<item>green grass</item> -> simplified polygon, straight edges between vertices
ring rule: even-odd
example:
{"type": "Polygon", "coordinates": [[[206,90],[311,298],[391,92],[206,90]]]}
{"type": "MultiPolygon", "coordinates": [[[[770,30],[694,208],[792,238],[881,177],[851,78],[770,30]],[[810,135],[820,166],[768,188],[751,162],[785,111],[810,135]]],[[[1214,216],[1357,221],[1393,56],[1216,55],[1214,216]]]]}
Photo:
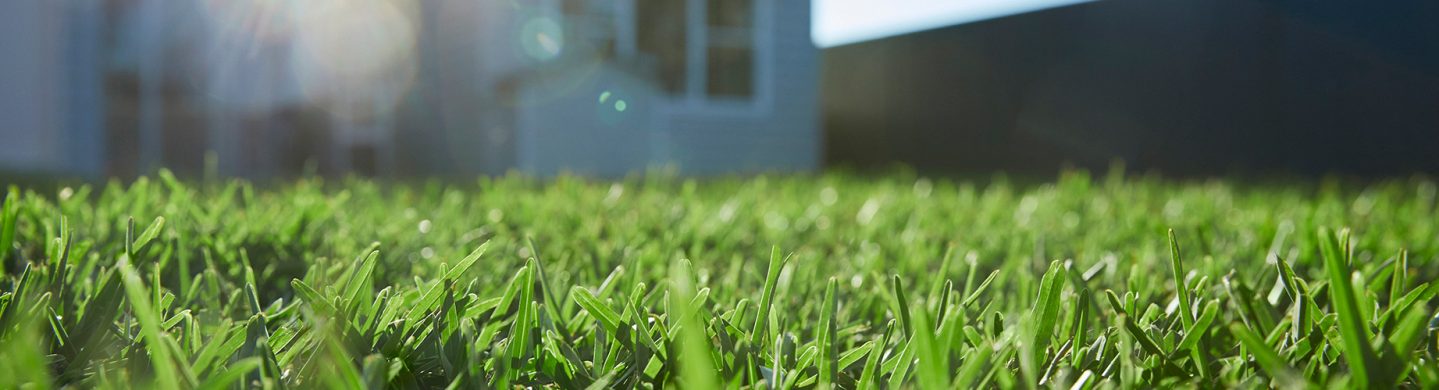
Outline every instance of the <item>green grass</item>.
{"type": "Polygon", "coordinates": [[[1054,182],[1019,186],[1001,178],[981,184],[893,175],[879,178],[843,175],[687,180],[659,175],[609,182],[563,177],[548,182],[508,176],[460,184],[306,180],[264,189],[239,181],[199,185],[162,174],[126,185],[9,191],[0,210],[0,387],[199,388],[759,388],[1069,388],[1235,387],[1438,388],[1439,219],[1435,183],[1419,179],[1362,184],[1314,183],[1251,185],[1067,173],[1054,182]]]}

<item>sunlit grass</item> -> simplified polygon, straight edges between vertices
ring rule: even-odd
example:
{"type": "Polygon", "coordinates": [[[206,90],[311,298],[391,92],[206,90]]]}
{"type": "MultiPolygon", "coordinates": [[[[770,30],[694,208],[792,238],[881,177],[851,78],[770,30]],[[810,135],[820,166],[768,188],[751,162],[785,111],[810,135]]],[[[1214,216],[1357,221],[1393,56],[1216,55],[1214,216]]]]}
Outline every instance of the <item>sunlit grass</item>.
{"type": "Polygon", "coordinates": [[[924,179],[901,173],[878,178],[846,175],[689,180],[657,175],[612,182],[565,177],[544,181],[515,176],[464,183],[380,184],[366,180],[302,181],[265,189],[240,181],[199,185],[161,175],[128,184],[64,188],[51,194],[11,188],[1,209],[0,388],[38,386],[197,388],[380,388],[607,388],[974,388],[1246,387],[1439,388],[1436,303],[1439,247],[1435,183],[1416,179],[1364,184],[1237,185],[1222,181],[1184,182],[1072,172],[1049,184],[1017,185],[1001,178],[978,183],[924,179]]]}

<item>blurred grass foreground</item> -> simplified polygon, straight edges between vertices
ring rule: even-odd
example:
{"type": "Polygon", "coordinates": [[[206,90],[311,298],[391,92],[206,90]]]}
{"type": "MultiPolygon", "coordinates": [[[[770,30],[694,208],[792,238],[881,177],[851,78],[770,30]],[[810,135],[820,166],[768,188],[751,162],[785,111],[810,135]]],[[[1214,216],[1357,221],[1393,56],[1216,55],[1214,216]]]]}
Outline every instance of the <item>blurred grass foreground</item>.
{"type": "Polygon", "coordinates": [[[268,189],[237,180],[193,185],[163,173],[129,183],[61,188],[55,192],[10,188],[0,212],[3,277],[0,288],[0,387],[171,388],[890,388],[1047,387],[1058,388],[1240,387],[1439,388],[1435,333],[1436,184],[1425,179],[1358,185],[1243,186],[1221,181],[1193,182],[1072,172],[1049,184],[933,180],[900,174],[877,178],[839,174],[697,181],[653,176],[610,182],[564,176],[545,182],[514,175],[461,184],[381,184],[364,180],[304,180],[268,189]]]}

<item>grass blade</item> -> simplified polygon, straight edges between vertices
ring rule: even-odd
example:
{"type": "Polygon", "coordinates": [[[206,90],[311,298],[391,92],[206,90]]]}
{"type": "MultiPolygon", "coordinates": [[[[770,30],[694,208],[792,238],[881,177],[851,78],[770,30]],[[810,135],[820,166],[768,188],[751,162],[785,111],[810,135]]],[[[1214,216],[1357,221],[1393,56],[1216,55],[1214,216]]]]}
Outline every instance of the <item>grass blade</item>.
{"type": "Polygon", "coordinates": [[[1367,321],[1358,308],[1360,304],[1355,292],[1352,280],[1355,275],[1351,270],[1347,249],[1341,247],[1341,242],[1346,241],[1347,230],[1333,235],[1326,229],[1321,229],[1319,235],[1321,248],[1328,277],[1331,302],[1338,319],[1340,344],[1343,351],[1342,355],[1349,365],[1349,371],[1354,381],[1376,388],[1384,381],[1379,376],[1378,358],[1368,343],[1370,332],[1367,327],[1367,321]]]}
{"type": "Polygon", "coordinates": [[[829,278],[822,303],[820,322],[817,331],[817,343],[819,347],[819,363],[818,382],[820,388],[829,388],[833,386],[838,375],[838,366],[839,362],[838,349],[836,312],[838,303],[836,293],[838,283],[835,278],[829,278]]]}
{"type": "Polygon", "coordinates": [[[117,266],[120,273],[125,292],[140,326],[155,373],[155,380],[160,388],[176,389],[180,388],[179,373],[171,356],[169,347],[163,341],[164,335],[161,326],[162,322],[159,316],[150,305],[150,297],[139,275],[129,262],[128,258],[122,257],[117,266]]]}
{"type": "Polygon", "coordinates": [[[701,307],[691,307],[691,303],[697,296],[690,264],[688,260],[677,260],[671,267],[670,307],[675,311],[669,314],[676,319],[676,324],[680,327],[678,344],[679,348],[681,378],[684,388],[703,389],[718,389],[720,385],[712,357],[705,324],[699,319],[701,307]]]}

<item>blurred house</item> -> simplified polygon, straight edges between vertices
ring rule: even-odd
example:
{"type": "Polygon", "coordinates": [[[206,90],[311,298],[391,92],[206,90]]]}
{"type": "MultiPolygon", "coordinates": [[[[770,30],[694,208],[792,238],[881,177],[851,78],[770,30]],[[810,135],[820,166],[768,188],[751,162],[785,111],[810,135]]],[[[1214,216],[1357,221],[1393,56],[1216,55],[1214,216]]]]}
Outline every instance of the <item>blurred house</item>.
{"type": "Polygon", "coordinates": [[[1439,35],[1439,1],[1396,0],[1379,4],[1323,0],[1103,0],[824,49],[823,94],[827,163],[865,167],[901,162],[936,173],[1008,171],[1051,175],[1062,163],[1102,170],[1117,158],[1133,169],[1200,175],[1245,173],[1386,175],[1439,171],[1439,35]]]}
{"type": "Polygon", "coordinates": [[[194,176],[209,168],[220,174],[263,178],[311,172],[390,175],[460,176],[518,170],[544,176],[566,171],[610,177],[665,164],[690,174],[811,170],[819,164],[818,51],[810,40],[809,1],[745,0],[313,0],[304,2],[153,0],[59,1],[19,0],[0,3],[0,46],[10,53],[0,65],[0,171],[48,172],[89,176],[133,176],[161,166],[194,176]]]}

